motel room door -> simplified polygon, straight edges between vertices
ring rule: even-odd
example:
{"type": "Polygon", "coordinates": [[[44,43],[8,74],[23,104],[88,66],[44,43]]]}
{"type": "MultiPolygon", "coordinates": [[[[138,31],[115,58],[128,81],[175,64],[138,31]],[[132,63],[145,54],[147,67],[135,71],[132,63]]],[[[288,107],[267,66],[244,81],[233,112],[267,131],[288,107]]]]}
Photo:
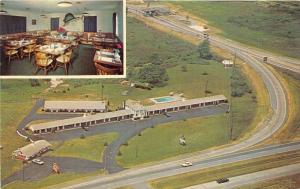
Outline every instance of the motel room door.
{"type": "Polygon", "coordinates": [[[59,28],[59,18],[51,18],[51,31],[58,30],[59,28]]]}
{"type": "Polygon", "coordinates": [[[97,16],[84,16],[84,32],[97,32],[97,16]]]}

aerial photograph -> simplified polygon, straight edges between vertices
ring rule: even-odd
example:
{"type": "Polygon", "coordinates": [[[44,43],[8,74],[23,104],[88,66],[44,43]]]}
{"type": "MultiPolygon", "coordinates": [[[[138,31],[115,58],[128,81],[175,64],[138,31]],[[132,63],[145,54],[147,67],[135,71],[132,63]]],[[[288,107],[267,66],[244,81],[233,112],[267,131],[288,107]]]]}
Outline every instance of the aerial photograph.
{"type": "Polygon", "coordinates": [[[1,0],[0,20],[1,66],[0,76],[36,76],[53,75],[59,76],[70,75],[76,76],[119,75],[123,75],[124,71],[123,58],[124,27],[123,20],[123,0],[118,0],[108,1],[102,0],[74,0],[70,1],[52,0],[1,0]]]}
{"type": "MultiPolygon", "coordinates": [[[[49,77],[7,78],[0,79],[1,183],[1,188],[8,189],[208,189],[300,189],[300,1],[175,1],[127,0],[124,9],[124,20],[126,27],[124,39],[126,66],[126,78],[71,78],[49,77]]],[[[22,67],[27,63],[15,61],[7,64],[8,57],[2,57],[1,62],[1,69],[7,68],[7,65],[22,67]]],[[[105,55],[111,47],[100,46],[93,51],[105,55]]],[[[8,14],[10,9],[2,5],[0,14],[8,14]]],[[[92,48],[88,44],[79,44],[79,48],[92,48]]],[[[78,1],[63,1],[77,6],[78,1]]],[[[70,69],[71,75],[76,68],[76,64],[70,69]]],[[[78,59],[78,65],[85,59],[78,59]]],[[[103,6],[115,1],[107,1],[103,6]]],[[[31,61],[35,63],[35,53],[31,61]]],[[[0,43],[3,50],[5,43],[0,43]]]]}

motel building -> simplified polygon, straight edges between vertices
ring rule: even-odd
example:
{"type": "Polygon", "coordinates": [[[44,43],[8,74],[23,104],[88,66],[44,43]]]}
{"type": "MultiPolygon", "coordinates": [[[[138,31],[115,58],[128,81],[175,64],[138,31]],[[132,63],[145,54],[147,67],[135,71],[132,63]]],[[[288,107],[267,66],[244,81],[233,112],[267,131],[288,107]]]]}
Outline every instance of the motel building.
{"type": "Polygon", "coordinates": [[[14,151],[12,154],[13,157],[20,160],[27,161],[48,151],[52,145],[45,140],[37,140],[39,141],[35,141],[30,144],[29,144],[14,151]]]}
{"type": "Polygon", "coordinates": [[[229,103],[225,96],[221,95],[207,97],[191,99],[185,99],[162,103],[157,103],[153,105],[147,106],[143,106],[139,101],[127,100],[125,101],[123,110],[121,110],[110,112],[99,113],[91,115],[60,120],[43,123],[34,124],[30,125],[27,129],[31,130],[35,134],[51,133],[52,132],[60,131],[77,128],[83,128],[100,124],[125,120],[135,120],[147,118],[147,117],[157,115],[164,114],[168,112],[174,112],[183,111],[191,109],[201,108],[211,106],[216,106],[220,104],[224,104],[229,103]]]}
{"type": "Polygon", "coordinates": [[[87,113],[94,112],[106,112],[106,103],[103,101],[45,101],[43,109],[46,112],[83,112],[87,113]]]}

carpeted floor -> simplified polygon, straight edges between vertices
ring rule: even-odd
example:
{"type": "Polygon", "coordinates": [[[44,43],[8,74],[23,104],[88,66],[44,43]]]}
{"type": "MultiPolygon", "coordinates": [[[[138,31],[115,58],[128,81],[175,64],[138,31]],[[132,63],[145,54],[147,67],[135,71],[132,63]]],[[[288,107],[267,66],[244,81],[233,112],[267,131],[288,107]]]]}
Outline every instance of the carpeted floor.
{"type": "MultiPolygon", "coordinates": [[[[96,70],[93,61],[94,51],[92,47],[87,45],[80,45],[75,49],[74,50],[72,55],[71,62],[72,66],[69,66],[68,75],[96,75],[96,70]]],[[[22,76],[34,75],[36,68],[34,64],[34,57],[32,57],[30,62],[28,57],[22,57],[24,58],[20,60],[16,59],[12,60],[8,65],[8,61],[4,62],[3,66],[1,66],[1,75],[22,76]]],[[[58,68],[55,70],[50,70],[47,75],[64,75],[64,69],[62,68],[58,68]]],[[[44,71],[40,70],[36,75],[44,75],[44,71]]]]}

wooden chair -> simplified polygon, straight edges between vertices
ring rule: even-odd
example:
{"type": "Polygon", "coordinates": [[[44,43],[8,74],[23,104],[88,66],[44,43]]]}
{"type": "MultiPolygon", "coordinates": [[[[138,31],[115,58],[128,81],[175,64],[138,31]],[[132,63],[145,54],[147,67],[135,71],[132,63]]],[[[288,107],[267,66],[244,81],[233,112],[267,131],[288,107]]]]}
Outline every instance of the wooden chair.
{"type": "Polygon", "coordinates": [[[118,68],[106,67],[100,64],[96,63],[94,63],[96,68],[97,74],[98,75],[114,75],[121,74],[120,68],[118,68]]]}
{"type": "Polygon", "coordinates": [[[20,59],[20,57],[17,50],[15,48],[7,46],[4,47],[5,51],[5,56],[8,57],[8,60],[9,64],[12,58],[16,58],[20,59]]]}
{"type": "Polygon", "coordinates": [[[69,66],[71,63],[72,49],[71,49],[64,54],[56,58],[56,66],[54,67],[60,67],[65,69],[65,75],[68,75],[68,70],[69,66]]]}
{"type": "Polygon", "coordinates": [[[29,58],[29,62],[31,59],[31,54],[33,54],[35,52],[36,46],[37,45],[34,44],[26,46],[23,50],[23,52],[22,56],[28,56],[29,58]]]}
{"type": "Polygon", "coordinates": [[[50,56],[47,56],[47,54],[39,52],[36,51],[35,54],[35,63],[37,67],[35,74],[37,74],[40,69],[43,69],[44,70],[44,74],[47,75],[48,71],[52,68],[53,68],[53,64],[52,66],[53,60],[50,56]]]}

